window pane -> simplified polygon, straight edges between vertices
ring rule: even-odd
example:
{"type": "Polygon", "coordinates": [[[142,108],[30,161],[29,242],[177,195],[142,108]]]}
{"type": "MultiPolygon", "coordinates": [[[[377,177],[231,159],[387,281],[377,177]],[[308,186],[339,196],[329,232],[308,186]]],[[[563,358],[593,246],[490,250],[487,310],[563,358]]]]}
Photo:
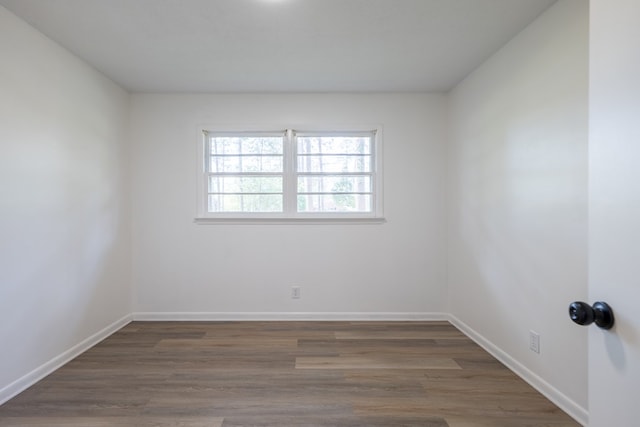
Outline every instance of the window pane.
{"type": "Polygon", "coordinates": [[[251,138],[243,138],[241,148],[243,153],[268,154],[283,154],[283,137],[251,138]]]}
{"type": "Polygon", "coordinates": [[[297,172],[318,173],[371,172],[371,156],[350,156],[328,155],[299,155],[297,161],[297,172]]]}
{"type": "Polygon", "coordinates": [[[255,137],[237,136],[233,137],[221,136],[215,136],[210,138],[210,152],[212,155],[219,154],[272,154],[283,154],[283,137],[255,137]]]}
{"type": "Polygon", "coordinates": [[[282,193],[283,189],[283,177],[248,176],[237,176],[229,177],[213,176],[209,178],[209,193],[282,193]]]}
{"type": "Polygon", "coordinates": [[[211,154],[240,154],[241,138],[225,137],[213,137],[210,139],[211,145],[210,150],[211,154]]]}
{"type": "Polygon", "coordinates": [[[372,212],[372,197],[368,195],[342,194],[333,194],[331,195],[298,195],[297,200],[297,211],[303,213],[308,213],[321,212],[325,213],[336,212],[372,212]]]}
{"type": "Polygon", "coordinates": [[[210,161],[210,167],[209,171],[212,173],[228,173],[251,172],[256,172],[277,173],[283,171],[283,156],[246,156],[211,156],[210,161]]]}
{"type": "Polygon", "coordinates": [[[343,136],[297,136],[297,148],[299,154],[371,154],[372,141],[372,137],[368,137],[359,136],[355,137],[343,136]]]}
{"type": "Polygon", "coordinates": [[[283,197],[279,194],[255,195],[241,195],[215,194],[209,195],[208,206],[209,212],[217,212],[221,213],[228,212],[263,213],[283,212],[283,197]]]}
{"type": "Polygon", "coordinates": [[[332,176],[298,176],[298,193],[319,193],[330,192],[335,193],[372,192],[370,176],[332,176]]]}

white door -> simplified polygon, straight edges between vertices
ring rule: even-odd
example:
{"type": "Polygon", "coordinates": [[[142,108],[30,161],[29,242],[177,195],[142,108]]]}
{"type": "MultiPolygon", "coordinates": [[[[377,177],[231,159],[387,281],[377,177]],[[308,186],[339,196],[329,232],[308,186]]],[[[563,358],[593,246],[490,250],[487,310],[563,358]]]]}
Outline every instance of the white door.
{"type": "Polygon", "coordinates": [[[601,300],[609,303],[615,313],[616,326],[610,331],[604,331],[592,325],[589,334],[589,425],[593,427],[640,427],[640,0],[590,0],[590,150],[589,289],[590,302],[601,300]]]}

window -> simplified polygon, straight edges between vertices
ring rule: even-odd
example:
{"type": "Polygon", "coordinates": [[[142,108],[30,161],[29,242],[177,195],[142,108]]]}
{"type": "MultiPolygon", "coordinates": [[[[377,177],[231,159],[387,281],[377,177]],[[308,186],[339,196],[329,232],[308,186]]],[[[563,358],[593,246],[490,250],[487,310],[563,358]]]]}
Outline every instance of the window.
{"type": "Polygon", "coordinates": [[[207,180],[207,213],[262,213],[283,212],[284,178],[284,135],[265,134],[209,134],[206,139],[205,156],[205,172],[207,180]]]}
{"type": "Polygon", "coordinates": [[[299,131],[290,129],[274,132],[253,132],[203,131],[203,146],[199,149],[201,170],[199,174],[199,219],[321,219],[325,218],[352,219],[381,218],[381,176],[379,152],[380,133],[378,129],[362,131],[299,131]]]}

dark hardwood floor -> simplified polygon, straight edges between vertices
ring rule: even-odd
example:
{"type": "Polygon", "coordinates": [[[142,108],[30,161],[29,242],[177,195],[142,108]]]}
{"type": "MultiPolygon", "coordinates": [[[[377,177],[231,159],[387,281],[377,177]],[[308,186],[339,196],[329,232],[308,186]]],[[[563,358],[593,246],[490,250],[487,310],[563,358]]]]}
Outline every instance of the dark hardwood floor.
{"type": "Polygon", "coordinates": [[[186,427],[277,426],[395,426],[461,427],[578,426],[573,420],[451,325],[445,322],[133,322],[0,407],[0,426],[182,426],[186,427]]]}

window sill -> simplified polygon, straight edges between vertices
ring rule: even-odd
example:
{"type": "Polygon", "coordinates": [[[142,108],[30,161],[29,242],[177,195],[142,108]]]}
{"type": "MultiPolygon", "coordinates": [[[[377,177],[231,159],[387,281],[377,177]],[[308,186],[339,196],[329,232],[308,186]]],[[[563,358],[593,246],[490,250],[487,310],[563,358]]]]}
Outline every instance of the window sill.
{"type": "Polygon", "coordinates": [[[290,225],[294,224],[317,225],[330,225],[328,224],[342,225],[350,224],[357,225],[370,225],[386,223],[386,219],[381,217],[371,218],[326,218],[317,217],[313,218],[195,218],[194,223],[198,225],[233,225],[237,224],[256,225],[265,225],[269,224],[278,225],[290,225]]]}

